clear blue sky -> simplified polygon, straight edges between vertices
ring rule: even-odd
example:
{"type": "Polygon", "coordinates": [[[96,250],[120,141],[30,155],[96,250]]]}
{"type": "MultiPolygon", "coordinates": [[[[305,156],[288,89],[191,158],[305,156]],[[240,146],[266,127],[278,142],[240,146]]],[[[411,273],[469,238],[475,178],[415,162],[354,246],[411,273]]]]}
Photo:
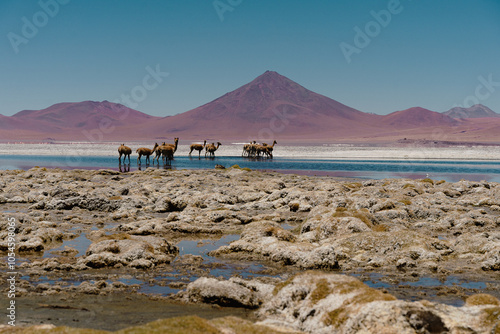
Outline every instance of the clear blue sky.
{"type": "Polygon", "coordinates": [[[11,115],[23,109],[41,109],[59,102],[122,100],[121,95],[135,93],[136,110],[159,116],[178,114],[204,104],[250,81],[267,70],[277,71],[307,88],[365,112],[384,114],[416,106],[443,112],[455,105],[477,100],[500,113],[500,0],[399,0],[358,0],[318,1],[269,0],[135,0],[51,0],[33,1],[1,0],[0,5],[0,114],[11,115]],[[390,22],[377,23],[371,12],[383,11],[392,12],[390,22]],[[372,36],[368,45],[360,38],[356,41],[356,27],[372,36]],[[149,76],[144,84],[143,79],[158,66],[162,74],[159,83],[149,76]],[[340,46],[347,44],[358,49],[347,60],[340,46]]]}

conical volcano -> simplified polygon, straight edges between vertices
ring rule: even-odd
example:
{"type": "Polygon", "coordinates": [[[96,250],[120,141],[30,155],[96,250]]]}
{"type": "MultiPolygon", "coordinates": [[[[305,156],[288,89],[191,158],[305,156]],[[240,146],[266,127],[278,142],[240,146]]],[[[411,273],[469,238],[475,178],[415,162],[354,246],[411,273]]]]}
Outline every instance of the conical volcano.
{"type": "Polygon", "coordinates": [[[161,132],[167,136],[180,136],[187,138],[257,139],[285,138],[289,139],[305,137],[309,134],[315,136],[334,131],[339,131],[351,134],[354,126],[358,129],[368,127],[373,116],[354,109],[327,97],[313,92],[276,72],[267,71],[254,80],[204,105],[184,113],[174,116],[165,118],[152,124],[149,130],[155,133],[161,132]],[[259,138],[263,136],[268,138],[259,138]]]}

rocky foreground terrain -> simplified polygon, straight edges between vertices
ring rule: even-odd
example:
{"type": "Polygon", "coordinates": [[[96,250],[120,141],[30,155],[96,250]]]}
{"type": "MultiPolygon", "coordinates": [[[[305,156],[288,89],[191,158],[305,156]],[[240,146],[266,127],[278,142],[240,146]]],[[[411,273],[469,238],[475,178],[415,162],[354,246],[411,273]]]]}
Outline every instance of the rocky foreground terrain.
{"type": "MultiPolygon", "coordinates": [[[[175,171],[152,169],[122,174],[109,170],[88,171],[35,168],[25,171],[0,171],[0,252],[6,256],[8,249],[8,220],[16,219],[17,273],[16,297],[42,301],[50,296],[59,298],[75,309],[84,296],[135,295],[142,285],[125,283],[119,278],[130,277],[157,286],[166,285],[178,292],[167,299],[180,305],[204,304],[252,310],[252,314],[244,319],[230,315],[209,320],[191,316],[164,320],[121,331],[144,332],[168,329],[172,332],[213,333],[444,333],[500,333],[500,186],[496,183],[462,181],[455,183],[433,180],[348,180],[257,172],[235,167],[221,170],[175,171]],[[264,270],[250,278],[235,277],[225,278],[210,274],[224,263],[209,260],[213,258],[232,263],[258,263],[264,270]],[[237,239],[204,255],[182,253],[177,244],[182,240],[216,240],[229,235],[237,235],[237,239]],[[480,289],[454,285],[443,286],[432,292],[399,283],[431,278],[446,281],[449,277],[484,283],[480,289]],[[374,276],[381,277],[384,288],[372,288],[363,283],[374,276]],[[71,240],[83,240],[84,250],[64,245],[71,240]],[[459,305],[442,302],[449,296],[462,301],[459,305]],[[171,273],[168,281],[157,278],[171,273]]],[[[7,260],[0,262],[2,295],[7,295],[7,260]]],[[[40,327],[15,327],[18,332],[52,332],[53,324],[40,327]]],[[[35,325],[40,322],[19,319],[21,325],[35,325]]],[[[51,305],[55,315],[64,306],[51,305]]],[[[0,327],[0,332],[12,332],[11,327],[0,327]]]]}

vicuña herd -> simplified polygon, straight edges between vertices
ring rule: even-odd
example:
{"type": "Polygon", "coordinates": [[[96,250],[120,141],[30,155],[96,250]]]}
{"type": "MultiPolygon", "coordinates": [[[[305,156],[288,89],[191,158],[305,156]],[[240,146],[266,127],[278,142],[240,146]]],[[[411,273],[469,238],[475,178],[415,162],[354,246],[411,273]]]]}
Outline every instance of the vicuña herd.
{"type": "Polygon", "coordinates": [[[269,145],[266,143],[259,144],[255,141],[252,142],[248,144],[245,144],[243,148],[242,156],[251,157],[264,157],[273,158],[273,151],[275,144],[277,144],[276,140],[274,140],[273,144],[269,145]]]}
{"type": "MultiPolygon", "coordinates": [[[[174,158],[174,154],[177,150],[178,146],[179,138],[174,138],[174,143],[171,144],[163,142],[160,146],[157,142],[152,149],[142,147],[137,149],[136,152],[138,155],[137,162],[140,166],[143,155],[146,159],[146,164],[149,164],[150,160],[150,156],[154,155],[153,158],[153,165],[156,161],[159,165],[159,160],[161,157],[164,164],[170,164],[174,158]]],[[[242,156],[254,158],[258,158],[262,157],[273,158],[273,151],[275,144],[277,144],[276,140],[274,140],[273,144],[269,145],[266,143],[259,144],[255,141],[244,145],[242,156]]],[[[206,139],[203,144],[191,144],[190,146],[189,157],[194,150],[198,151],[199,157],[201,157],[201,153],[205,148],[205,156],[211,158],[215,157],[215,153],[222,144],[220,142],[208,144],[206,139]]],[[[119,163],[122,164],[122,155],[123,157],[123,162],[124,164],[127,157],[130,164],[130,156],[132,152],[131,148],[123,144],[118,148],[119,158],[119,163]]]]}
{"type": "MultiPolygon", "coordinates": [[[[154,154],[153,161],[153,165],[156,159],[159,165],[160,156],[165,164],[170,164],[174,157],[174,153],[176,152],[178,145],[179,138],[174,138],[174,144],[170,144],[163,142],[162,145],[158,145],[156,142],[153,149],[142,147],[137,149],[135,153],[138,153],[137,163],[141,165],[141,160],[142,156],[146,156],[146,164],[148,164],[150,160],[150,156],[154,154]]],[[[123,144],[118,148],[119,158],[119,163],[122,163],[121,158],[123,154],[123,163],[125,163],[125,160],[128,156],[128,161],[130,164],[130,155],[132,152],[131,148],[123,144]]]]}

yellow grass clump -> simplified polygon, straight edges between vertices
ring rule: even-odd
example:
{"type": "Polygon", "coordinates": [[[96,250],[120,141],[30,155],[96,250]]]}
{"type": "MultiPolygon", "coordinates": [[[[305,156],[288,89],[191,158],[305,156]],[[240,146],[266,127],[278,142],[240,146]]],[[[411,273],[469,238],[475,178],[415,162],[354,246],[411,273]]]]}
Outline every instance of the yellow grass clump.
{"type": "Polygon", "coordinates": [[[491,305],[500,306],[500,301],[495,297],[491,295],[487,294],[475,294],[470,296],[466,299],[466,303],[468,306],[487,305],[491,305]]]}

